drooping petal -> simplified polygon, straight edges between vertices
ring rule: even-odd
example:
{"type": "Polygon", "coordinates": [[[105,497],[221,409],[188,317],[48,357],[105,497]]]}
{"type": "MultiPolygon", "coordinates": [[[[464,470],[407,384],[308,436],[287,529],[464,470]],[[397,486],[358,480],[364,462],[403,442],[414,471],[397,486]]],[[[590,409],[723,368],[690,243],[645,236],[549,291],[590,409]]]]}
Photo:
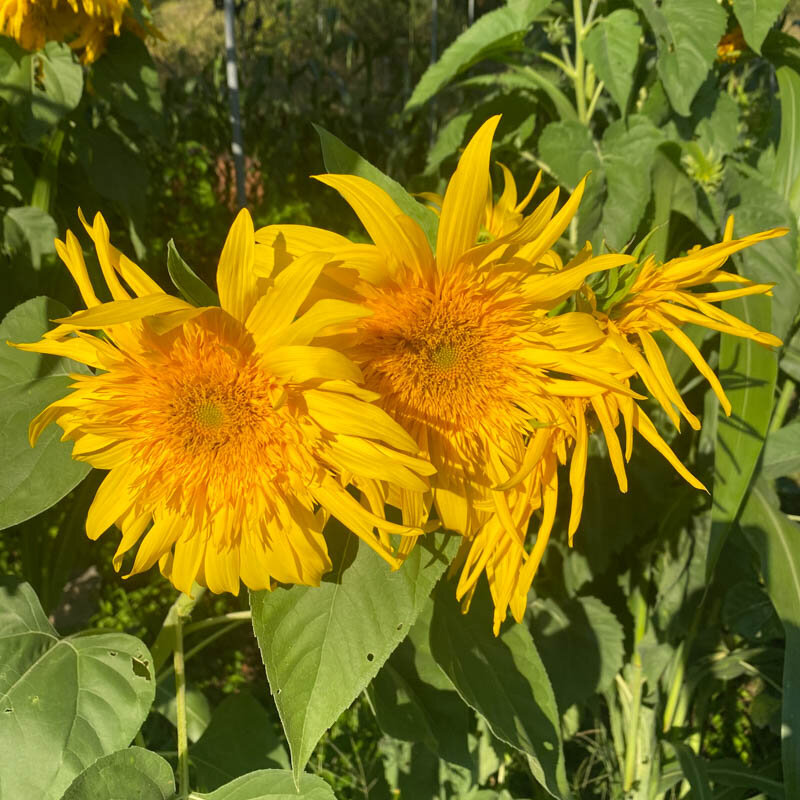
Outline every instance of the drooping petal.
{"type": "Polygon", "coordinates": [[[259,280],[253,268],[254,258],[255,235],[252,219],[247,209],[242,209],[237,216],[230,230],[220,257],[217,272],[217,286],[222,308],[242,322],[246,320],[259,296],[259,280]]]}

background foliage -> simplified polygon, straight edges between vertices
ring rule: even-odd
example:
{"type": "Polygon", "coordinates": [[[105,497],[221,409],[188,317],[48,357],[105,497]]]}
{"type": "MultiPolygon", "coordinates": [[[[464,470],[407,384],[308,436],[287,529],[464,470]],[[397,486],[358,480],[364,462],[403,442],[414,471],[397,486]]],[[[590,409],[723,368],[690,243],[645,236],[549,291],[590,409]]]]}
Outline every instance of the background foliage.
{"type": "MultiPolygon", "coordinates": [[[[385,184],[405,208],[416,202],[385,175],[414,191],[441,190],[466,140],[491,113],[503,112],[494,153],[526,188],[541,167],[545,186],[572,189],[588,169],[593,171],[579,215],[558,248],[570,256],[589,238],[596,248],[623,249],[634,237],[662,259],[719,239],[726,216],[734,212],[739,236],[783,224],[790,234],[743,252],[734,263],[747,277],[778,283],[774,297],[736,300],[735,314],[786,341],[776,355],[753,343],[686,329],[721,376],[734,408],[725,418],[683,354],[664,343],[671,371],[689,407],[703,416],[703,432],[661,433],[713,493],[708,498],[681,484],[652,452],[636,452],[629,494],[619,495],[599,439],[592,440],[583,525],[572,550],[556,535],[532,590],[525,622],[492,637],[487,593],[478,592],[469,616],[461,617],[443,572],[454,541],[438,533],[397,573],[389,574],[370,552],[335,528],[327,532],[336,567],[319,589],[294,588],[236,598],[201,595],[185,627],[192,783],[201,798],[239,800],[294,795],[316,798],[636,798],[792,798],[800,796],[800,428],[795,381],[800,380],[800,249],[800,7],[777,0],[614,0],[567,4],[542,0],[439,2],[436,18],[424,0],[248,0],[239,4],[237,22],[250,206],[258,222],[312,222],[361,236],[349,211],[306,177],[326,169],[357,172],[385,184]],[[439,58],[428,69],[435,26],[439,58]]],[[[166,0],[153,8],[163,39],[146,44],[126,33],[92,67],[82,67],[65,45],[52,42],[33,55],[0,36],[0,316],[0,574],[0,739],[0,796],[54,798],[173,797],[176,705],[172,669],[177,593],[155,574],[123,580],[110,568],[115,541],[87,542],[82,522],[100,477],[74,461],[53,429],[30,451],[26,434],[28,419],[63,392],[78,364],[9,349],[4,340],[32,340],[79,302],[51,242],[68,227],[78,230],[76,207],[107,214],[115,242],[159,280],[187,289],[185,263],[208,280],[235,209],[219,13],[210,1],[166,0]]]]}

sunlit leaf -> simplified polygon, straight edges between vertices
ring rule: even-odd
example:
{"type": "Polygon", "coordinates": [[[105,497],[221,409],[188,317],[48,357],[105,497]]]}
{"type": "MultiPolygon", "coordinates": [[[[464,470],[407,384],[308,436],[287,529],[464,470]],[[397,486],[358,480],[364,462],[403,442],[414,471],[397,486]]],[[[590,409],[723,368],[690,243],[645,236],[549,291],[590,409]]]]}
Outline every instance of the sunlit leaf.
{"type": "Polygon", "coordinates": [[[618,9],[605,17],[601,17],[588,33],[583,45],[586,56],[594,67],[598,77],[602,80],[622,113],[625,114],[634,79],[636,63],[638,59],[639,41],[642,32],[635,12],[627,9],[618,9]]]}
{"type": "Polygon", "coordinates": [[[716,56],[716,46],[726,28],[726,14],[715,0],[665,0],[659,9],[667,24],[675,45],[668,44],[665,40],[659,40],[657,70],[673,108],[680,114],[687,117],[690,113],[690,104],[705,78],[716,56]]]}
{"type": "MultiPolygon", "coordinates": [[[[723,334],[720,347],[720,379],[733,408],[730,418],[719,412],[715,454],[711,537],[706,568],[707,577],[711,575],[731,525],[735,519],[748,487],[764,443],[773,402],[774,388],[777,375],[777,356],[763,346],[751,341],[723,334]]],[[[770,330],[770,299],[763,296],[751,296],[727,301],[724,305],[727,311],[761,330],[770,330]]]]}
{"type": "Polygon", "coordinates": [[[220,302],[218,296],[191,268],[182,258],[178,252],[173,240],[168,241],[168,252],[167,265],[170,278],[175,286],[187,301],[197,306],[219,306],[220,302]]]}
{"type": "Polygon", "coordinates": [[[786,0],[733,0],[733,9],[747,44],[759,54],[761,51],[761,46],[768,32],[786,6],[786,0]]]}
{"type": "Polygon", "coordinates": [[[781,105],[781,133],[774,168],[772,184],[789,205],[795,215],[800,216],[800,75],[792,69],[784,65],[776,71],[781,105]]]}
{"type": "Polygon", "coordinates": [[[524,35],[532,23],[550,4],[551,0],[509,0],[507,5],[484,14],[455,40],[442,54],[440,58],[425,71],[406,104],[405,110],[410,111],[420,107],[458,75],[476,63],[520,48],[524,35]]]}
{"type": "Polygon", "coordinates": [[[333,790],[323,779],[315,775],[305,774],[300,775],[296,786],[292,772],[288,770],[267,769],[249,773],[238,778],[208,794],[193,793],[192,797],[201,800],[336,800],[333,790]]]}
{"type": "Polygon", "coordinates": [[[60,639],[45,616],[30,585],[6,580],[0,587],[0,752],[15,756],[0,759],[0,787],[4,797],[58,800],[76,776],[99,758],[128,746],[141,725],[152,703],[155,687],[151,657],[145,645],[134,637],[119,633],[80,635],[60,639]]]}
{"type": "Polygon", "coordinates": [[[271,689],[288,740],[294,773],[299,776],[320,736],[359,695],[408,632],[453,553],[455,536],[446,541],[444,534],[428,537],[432,550],[418,543],[400,570],[394,571],[372,550],[332,521],[329,525],[329,546],[336,551],[333,570],[318,587],[296,587],[251,593],[252,619],[271,689]]]}
{"type": "Polygon", "coordinates": [[[175,785],[172,767],[160,756],[155,753],[139,747],[131,747],[100,758],[76,777],[60,800],[139,800],[173,800],[175,792],[175,785]]]}

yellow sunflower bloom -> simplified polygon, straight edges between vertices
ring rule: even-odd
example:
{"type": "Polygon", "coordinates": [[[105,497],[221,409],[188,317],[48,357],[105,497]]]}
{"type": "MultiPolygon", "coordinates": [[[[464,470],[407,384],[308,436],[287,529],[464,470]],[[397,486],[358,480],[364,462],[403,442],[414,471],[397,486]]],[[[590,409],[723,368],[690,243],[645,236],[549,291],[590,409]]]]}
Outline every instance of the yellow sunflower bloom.
{"type": "Polygon", "coordinates": [[[758,342],[766,346],[780,346],[781,340],[769,333],[762,332],[714,305],[722,301],[753,294],[770,294],[774,284],[760,284],[721,268],[730,255],[760,242],[787,234],[788,228],[777,228],[733,240],[733,217],[729,217],[722,242],[704,248],[696,247],[686,255],[659,265],[652,256],[641,264],[629,294],[604,314],[596,314],[614,345],[637,371],[648,389],[679,428],[679,412],[695,430],[700,428],[700,421],[686,406],[672,379],[653,333],[660,330],[684,352],[711,386],[726,414],[731,414],[731,406],[719,380],[698,349],[681,327],[688,323],[758,342]],[[715,290],[711,286],[720,283],[738,284],[738,288],[715,290]],[[711,291],[697,290],[705,286],[711,291]]]}
{"type": "MultiPolygon", "coordinates": [[[[454,565],[462,570],[457,593],[467,607],[480,573],[486,572],[494,600],[496,632],[509,609],[521,620],[526,596],[554,524],[558,491],[558,467],[571,457],[570,482],[573,495],[570,535],[574,533],[581,515],[588,435],[587,414],[598,415],[621,486],[625,490],[624,459],[614,428],[623,420],[628,432],[627,457],[631,454],[630,436],[635,429],[659,449],[688,481],[702,487],[678,461],[639,406],[627,380],[636,371],[607,340],[607,335],[590,313],[548,314],[582,287],[588,274],[632,262],[632,257],[616,254],[593,257],[589,245],[566,265],[551,249],[576,214],[584,182],[557,212],[558,191],[553,192],[532,213],[489,242],[478,243],[486,212],[491,142],[498,118],[487,121],[468,145],[443,199],[435,254],[420,228],[380,189],[362,178],[345,175],[319,175],[318,180],[338,190],[355,210],[375,244],[355,244],[332,232],[290,224],[257,230],[257,267],[327,252],[328,266],[317,290],[364,304],[373,314],[348,323],[330,341],[361,366],[367,387],[380,395],[380,404],[410,433],[437,469],[430,496],[402,488],[387,499],[402,509],[405,524],[422,526],[433,506],[444,526],[466,537],[454,565]],[[526,547],[527,531],[534,512],[541,514],[533,548],[526,547]]],[[[519,208],[506,184],[507,208],[519,208]]]]}
{"type": "Polygon", "coordinates": [[[31,51],[39,50],[49,41],[64,42],[79,54],[84,63],[93,63],[104,51],[108,38],[120,35],[123,26],[142,37],[155,30],[146,31],[133,17],[129,0],[0,0],[0,33],[15,39],[22,48],[31,51]]]}
{"type": "Polygon", "coordinates": [[[294,318],[324,262],[318,255],[299,260],[278,275],[254,275],[254,230],[249,213],[242,210],[232,227],[220,257],[217,278],[221,307],[196,308],[163,292],[142,270],[110,244],[108,226],[99,214],[88,229],[113,301],[100,303],[90,282],[78,240],[71,232],[56,247],[79,287],[87,308],[62,321],[39,342],[15,345],[24,350],[66,356],[94,368],[95,374],[74,375],[73,392],[47,407],[30,425],[32,443],[50,422],[58,422],[73,445],[73,456],[108,472],[87,514],[86,531],[93,540],[116,523],[123,535],[113,563],[119,570],[124,554],[140,541],[130,575],[150,568],[156,563],[177,588],[188,593],[194,580],[216,592],[238,592],[240,580],[252,589],[270,588],[273,581],[316,585],[331,565],[321,529],[330,513],[396,567],[402,560],[389,535],[412,537],[422,532],[418,527],[390,523],[381,516],[388,481],[406,491],[425,493],[432,466],[416,456],[418,444],[372,401],[377,396],[358,386],[361,371],[342,354],[309,342],[328,325],[369,315],[364,308],[335,301],[318,302],[306,314],[294,318]],[[349,483],[361,490],[381,517],[358,502],[344,487],[349,483]]]}

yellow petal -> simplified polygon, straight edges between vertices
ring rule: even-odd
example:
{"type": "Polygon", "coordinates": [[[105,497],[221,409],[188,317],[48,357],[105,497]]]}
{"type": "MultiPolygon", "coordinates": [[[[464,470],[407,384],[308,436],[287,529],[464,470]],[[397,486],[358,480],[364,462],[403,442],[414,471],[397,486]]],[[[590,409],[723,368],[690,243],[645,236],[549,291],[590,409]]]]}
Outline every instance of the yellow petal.
{"type": "Polygon", "coordinates": [[[233,316],[243,322],[247,319],[259,295],[258,278],[253,270],[255,237],[252,219],[247,209],[241,209],[229,232],[219,260],[217,275],[217,284],[221,307],[233,316]]]}
{"type": "Polygon", "coordinates": [[[131,471],[129,467],[120,467],[110,471],[99,487],[87,514],[86,525],[86,533],[90,539],[95,540],[128,511],[132,504],[133,499],[130,487],[131,471]]]}
{"type": "Polygon", "coordinates": [[[363,379],[360,369],[344,355],[337,351],[326,347],[292,345],[278,347],[262,356],[263,366],[277,376],[294,383],[301,383],[314,380],[349,380],[361,383],[363,379]]]}
{"type": "Polygon", "coordinates": [[[118,301],[130,299],[130,294],[122,285],[110,261],[108,247],[110,240],[110,235],[108,227],[103,217],[99,212],[95,215],[93,227],[89,225],[80,208],[78,214],[87,232],[93,240],[103,276],[114,300],[118,301]]]}
{"type": "Polygon", "coordinates": [[[386,259],[393,263],[398,263],[427,275],[432,267],[432,255],[423,232],[415,222],[406,216],[388,194],[366,179],[351,175],[317,175],[316,179],[337,190],[352,207],[370,236],[386,259]]]}
{"type": "Polygon", "coordinates": [[[174,553],[168,577],[174,586],[180,591],[190,595],[192,586],[196,580],[200,566],[204,558],[207,540],[199,531],[190,536],[182,536],[175,543],[174,553]]]}
{"type": "Polygon", "coordinates": [[[461,256],[476,243],[485,211],[486,200],[489,187],[489,164],[492,140],[500,118],[495,116],[485,121],[468,144],[448,185],[443,201],[437,240],[436,257],[437,269],[442,276],[453,267],[461,256]]]}
{"type": "Polygon", "coordinates": [[[134,321],[150,316],[174,311],[187,310],[194,310],[194,307],[176,297],[161,293],[161,294],[123,300],[117,300],[99,305],[76,313],[66,318],[53,320],[56,322],[82,329],[99,329],[134,321]]]}
{"type": "Polygon", "coordinates": [[[154,520],[153,524],[142,540],[137,551],[133,567],[126,577],[143,572],[151,568],[163,555],[169,551],[181,533],[184,521],[176,515],[172,515],[154,520]]]}
{"type": "Polygon", "coordinates": [[[317,302],[299,318],[273,339],[275,345],[305,345],[330,326],[336,326],[366,317],[371,316],[373,312],[363,306],[345,301],[330,299],[324,299],[317,302]]]}
{"type": "Polygon", "coordinates": [[[327,253],[310,253],[299,258],[280,273],[274,282],[254,304],[245,324],[262,347],[273,336],[282,332],[291,323],[329,258],[327,253]]]}
{"type": "Polygon", "coordinates": [[[19,350],[42,353],[69,358],[96,368],[102,368],[102,362],[98,359],[97,350],[90,342],[77,338],[71,338],[59,341],[47,339],[32,343],[19,343],[7,342],[7,344],[19,350]]]}
{"type": "Polygon", "coordinates": [[[418,444],[388,414],[375,404],[365,403],[355,398],[345,395],[311,389],[303,393],[310,416],[324,428],[331,432],[379,440],[399,449],[413,453],[418,452],[418,444]]]}
{"type": "Polygon", "coordinates": [[[583,507],[585,484],[585,478],[588,456],[588,433],[585,416],[581,402],[574,402],[575,414],[576,439],[570,465],[569,478],[572,498],[568,529],[568,536],[571,543],[580,521],[583,507]]]}
{"type": "Polygon", "coordinates": [[[591,403],[601,425],[610,458],[618,483],[621,492],[627,492],[628,485],[623,456],[617,435],[603,395],[598,395],[591,398],[591,403]]]}
{"type": "Polygon", "coordinates": [[[88,273],[80,244],[74,234],[68,230],[66,236],[66,243],[56,239],[55,244],[57,253],[67,267],[76,283],[87,308],[101,304],[94,291],[88,273]]]}
{"type": "Polygon", "coordinates": [[[234,595],[238,595],[240,587],[239,565],[240,561],[240,551],[238,547],[224,548],[218,552],[210,542],[206,547],[204,561],[204,581],[209,590],[217,594],[228,592],[234,595]]]}

